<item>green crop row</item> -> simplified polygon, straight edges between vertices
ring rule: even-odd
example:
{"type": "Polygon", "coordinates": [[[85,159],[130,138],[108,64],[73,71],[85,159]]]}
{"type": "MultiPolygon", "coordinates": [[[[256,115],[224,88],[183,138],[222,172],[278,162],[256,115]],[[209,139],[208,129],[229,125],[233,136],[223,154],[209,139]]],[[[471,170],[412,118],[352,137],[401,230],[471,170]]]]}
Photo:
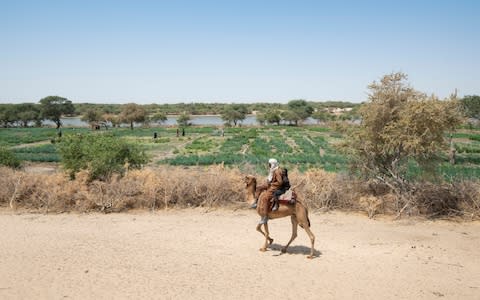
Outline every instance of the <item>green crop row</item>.
{"type": "Polygon", "coordinates": [[[207,138],[201,137],[203,138],[198,138],[194,140],[189,144],[185,147],[186,152],[191,153],[202,152],[206,152],[210,151],[214,148],[217,147],[217,143],[213,139],[209,138],[207,138]]]}

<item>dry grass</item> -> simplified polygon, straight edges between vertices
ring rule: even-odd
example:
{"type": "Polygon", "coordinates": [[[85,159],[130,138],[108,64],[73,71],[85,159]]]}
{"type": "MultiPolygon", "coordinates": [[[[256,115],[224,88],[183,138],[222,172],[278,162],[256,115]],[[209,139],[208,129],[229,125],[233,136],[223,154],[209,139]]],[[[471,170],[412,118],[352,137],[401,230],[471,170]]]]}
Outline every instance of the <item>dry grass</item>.
{"type": "MultiPolygon", "coordinates": [[[[131,171],[123,177],[114,177],[108,181],[88,181],[88,173],[82,172],[77,175],[75,180],[70,180],[67,174],[34,174],[0,167],[0,207],[20,208],[42,212],[93,211],[115,212],[131,209],[147,209],[151,210],[171,208],[202,207],[209,209],[219,207],[248,207],[244,202],[245,194],[243,179],[246,174],[242,174],[238,169],[225,169],[221,165],[201,168],[162,167],[131,171]]],[[[310,209],[337,209],[363,211],[370,217],[380,214],[398,214],[402,208],[407,207],[404,214],[424,215],[430,217],[459,216],[469,219],[480,219],[480,183],[468,181],[452,184],[419,183],[415,193],[408,199],[397,197],[384,186],[370,182],[364,182],[320,170],[311,170],[305,173],[290,171],[290,178],[299,195],[310,209]]]]}
{"type": "Polygon", "coordinates": [[[66,174],[43,175],[26,173],[5,168],[0,168],[0,206],[19,207],[38,210],[45,212],[82,211],[98,210],[108,212],[135,208],[152,209],[175,207],[216,207],[228,204],[236,204],[244,200],[244,193],[241,174],[234,170],[225,170],[219,166],[202,169],[165,168],[139,170],[131,171],[123,177],[114,177],[107,182],[99,181],[88,182],[88,173],[82,172],[77,175],[75,180],[70,180],[66,174]]]}

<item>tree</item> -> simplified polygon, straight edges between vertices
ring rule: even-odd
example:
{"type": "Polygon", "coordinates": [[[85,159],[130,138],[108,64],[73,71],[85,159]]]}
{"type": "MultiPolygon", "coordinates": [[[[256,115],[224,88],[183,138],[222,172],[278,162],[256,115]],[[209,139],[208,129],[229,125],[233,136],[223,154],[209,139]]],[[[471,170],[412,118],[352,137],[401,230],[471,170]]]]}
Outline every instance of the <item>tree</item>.
{"type": "Polygon", "coordinates": [[[281,111],[281,117],[284,121],[289,123],[290,124],[294,124],[298,125],[298,121],[300,121],[300,116],[295,112],[291,110],[281,111]]]}
{"type": "Polygon", "coordinates": [[[15,105],[11,104],[0,104],[0,121],[2,124],[2,126],[6,128],[17,121],[15,105]]]}
{"type": "Polygon", "coordinates": [[[32,103],[24,103],[16,105],[16,111],[17,119],[21,122],[23,127],[27,127],[29,122],[35,122],[37,126],[38,125],[42,123],[41,122],[40,110],[38,106],[32,103]]]}
{"type": "Polygon", "coordinates": [[[189,125],[189,122],[191,119],[190,115],[185,112],[178,116],[177,120],[177,124],[182,127],[185,127],[189,125]]]}
{"type": "Polygon", "coordinates": [[[287,114],[290,120],[288,121],[294,121],[295,125],[298,125],[298,122],[301,121],[305,120],[312,115],[313,111],[314,111],[313,107],[308,104],[307,101],[303,100],[299,99],[301,100],[293,100],[288,102],[288,107],[290,112],[296,114],[296,117],[292,117],[294,116],[290,114],[291,113],[287,114]]]}
{"type": "Polygon", "coordinates": [[[374,82],[370,85],[369,101],[363,105],[359,111],[362,118],[362,124],[351,133],[348,139],[353,156],[353,166],[365,177],[379,180],[391,187],[396,192],[400,194],[410,192],[412,188],[408,181],[406,176],[409,163],[416,162],[424,170],[433,171],[431,167],[441,150],[446,148],[445,132],[454,130],[462,121],[461,113],[459,104],[455,97],[441,101],[433,96],[428,97],[424,94],[415,90],[406,83],[407,75],[400,73],[393,73],[383,77],[379,83],[374,82]]]}
{"type": "Polygon", "coordinates": [[[280,125],[280,123],[282,119],[281,114],[279,110],[273,109],[275,110],[269,110],[265,113],[265,117],[266,121],[270,124],[275,124],[280,125]]]}
{"type": "Polygon", "coordinates": [[[107,113],[102,116],[102,117],[105,122],[110,122],[112,125],[112,127],[116,127],[120,125],[121,123],[120,116],[118,115],[113,114],[109,113],[107,113]]]}
{"type": "Polygon", "coordinates": [[[230,126],[232,122],[233,122],[235,126],[236,126],[238,122],[243,120],[245,119],[248,112],[247,108],[245,105],[239,104],[234,104],[228,106],[224,109],[222,115],[221,113],[222,120],[226,121],[230,126]]]}
{"type": "Polygon", "coordinates": [[[53,121],[56,125],[58,130],[62,123],[60,119],[62,115],[74,114],[75,109],[71,101],[65,98],[57,96],[49,96],[40,100],[41,114],[42,118],[47,119],[53,121]]]}
{"type": "Polygon", "coordinates": [[[147,114],[145,109],[141,106],[137,104],[133,103],[123,105],[122,112],[121,111],[120,118],[122,121],[130,124],[130,128],[133,130],[134,125],[134,121],[140,123],[145,122],[147,114]]]}
{"type": "Polygon", "coordinates": [[[466,96],[462,99],[460,101],[462,105],[463,110],[465,111],[465,115],[470,118],[480,119],[480,96],[476,95],[472,95],[470,96],[466,96]]]}
{"type": "Polygon", "coordinates": [[[102,120],[102,115],[100,111],[96,109],[92,108],[88,108],[82,116],[81,119],[82,121],[87,122],[93,127],[93,125],[98,124],[98,122],[102,120]]]}
{"type": "Polygon", "coordinates": [[[334,116],[327,111],[322,110],[318,110],[312,114],[312,118],[318,121],[317,122],[317,123],[330,121],[330,120],[334,119],[334,116]]]}
{"type": "Polygon", "coordinates": [[[261,125],[265,125],[266,121],[266,114],[264,113],[257,113],[256,115],[256,119],[257,123],[259,123],[261,125]]]}
{"type": "Polygon", "coordinates": [[[152,122],[159,123],[163,123],[167,121],[167,115],[165,113],[161,112],[158,112],[156,113],[150,117],[150,119],[152,122]]]}

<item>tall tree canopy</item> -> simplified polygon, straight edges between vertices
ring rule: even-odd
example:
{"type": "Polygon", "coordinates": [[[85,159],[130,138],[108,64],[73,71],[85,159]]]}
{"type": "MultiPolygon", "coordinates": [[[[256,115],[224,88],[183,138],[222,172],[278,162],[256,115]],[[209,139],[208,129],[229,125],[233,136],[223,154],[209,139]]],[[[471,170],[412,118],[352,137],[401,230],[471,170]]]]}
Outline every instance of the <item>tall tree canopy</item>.
{"type": "Polygon", "coordinates": [[[45,119],[52,120],[56,125],[58,129],[61,125],[61,121],[60,119],[62,115],[67,115],[72,114],[76,111],[71,101],[65,98],[58,96],[50,96],[43,98],[39,101],[41,109],[41,116],[45,119]]]}
{"type": "Polygon", "coordinates": [[[287,115],[289,119],[288,121],[293,121],[297,126],[299,121],[301,121],[305,120],[312,115],[312,114],[314,110],[312,106],[307,103],[307,101],[303,100],[299,99],[301,100],[292,100],[288,102],[288,104],[289,112],[285,115],[287,115]]]}
{"type": "Polygon", "coordinates": [[[168,120],[167,115],[163,112],[157,112],[150,117],[150,121],[158,123],[163,123],[167,121],[168,120]]]}
{"type": "Polygon", "coordinates": [[[362,118],[362,123],[349,137],[350,145],[353,150],[355,165],[361,173],[368,177],[373,177],[401,190],[407,188],[406,177],[408,163],[414,161],[426,168],[447,145],[445,138],[447,131],[452,130],[462,122],[462,116],[459,104],[454,96],[442,101],[433,96],[428,97],[424,94],[412,88],[407,82],[407,75],[400,73],[393,73],[383,77],[380,82],[373,82],[369,87],[370,92],[368,102],[363,105],[359,112],[362,118]]]}
{"type": "Polygon", "coordinates": [[[246,106],[241,104],[235,104],[227,106],[226,106],[221,115],[222,119],[231,125],[232,121],[235,126],[237,125],[239,121],[243,121],[246,117],[248,110],[246,106]]]}
{"type": "Polygon", "coordinates": [[[19,121],[20,121],[23,127],[27,127],[29,122],[35,122],[37,126],[41,123],[40,108],[39,106],[33,103],[24,103],[16,105],[16,116],[18,120],[19,121]]]}
{"type": "Polygon", "coordinates": [[[478,119],[480,119],[480,96],[476,95],[468,95],[470,96],[466,96],[462,99],[460,101],[467,117],[478,119]]]}
{"type": "Polygon", "coordinates": [[[122,121],[130,124],[130,127],[133,131],[134,123],[135,122],[141,123],[146,121],[147,113],[145,109],[140,105],[133,103],[128,103],[130,104],[126,104],[122,107],[122,111],[120,115],[120,118],[122,121]]]}
{"type": "Polygon", "coordinates": [[[190,122],[191,118],[189,114],[185,112],[184,112],[178,116],[177,120],[177,124],[182,127],[185,127],[189,125],[189,120],[190,122]]]}

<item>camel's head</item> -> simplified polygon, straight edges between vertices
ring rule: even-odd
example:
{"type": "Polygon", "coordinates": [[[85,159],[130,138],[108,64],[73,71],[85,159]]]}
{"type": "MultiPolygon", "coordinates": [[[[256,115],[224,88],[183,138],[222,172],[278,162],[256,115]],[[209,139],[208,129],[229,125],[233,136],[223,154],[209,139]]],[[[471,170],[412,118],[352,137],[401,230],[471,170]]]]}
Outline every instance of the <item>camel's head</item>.
{"type": "Polygon", "coordinates": [[[244,179],[244,181],[246,185],[247,188],[251,186],[254,186],[255,189],[256,185],[256,180],[255,176],[250,175],[246,175],[244,179]]]}

